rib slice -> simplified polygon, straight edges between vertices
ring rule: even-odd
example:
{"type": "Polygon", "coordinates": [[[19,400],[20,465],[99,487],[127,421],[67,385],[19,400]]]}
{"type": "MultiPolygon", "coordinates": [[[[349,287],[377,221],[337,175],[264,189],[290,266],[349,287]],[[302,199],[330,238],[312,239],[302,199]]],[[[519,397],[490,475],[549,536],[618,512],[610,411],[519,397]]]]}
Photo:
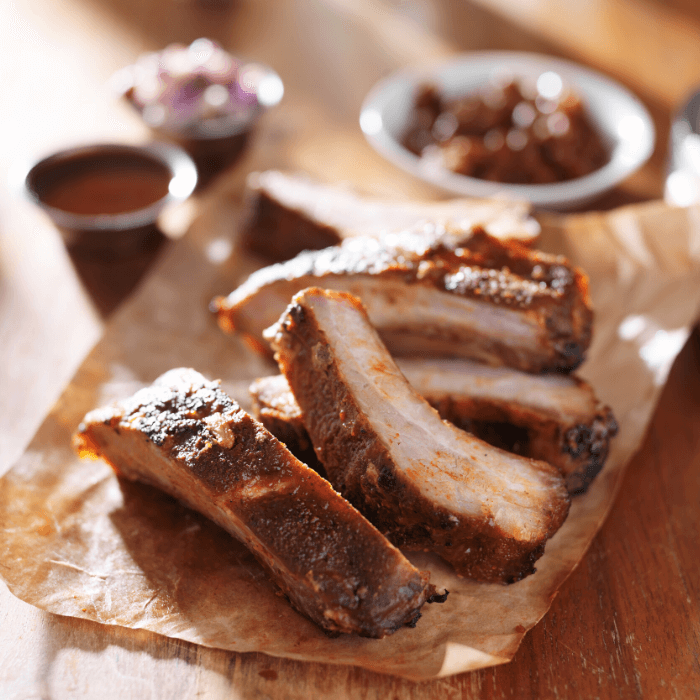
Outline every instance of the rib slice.
{"type": "Polygon", "coordinates": [[[350,292],[364,302],[370,319],[393,355],[466,357],[494,365],[506,365],[534,373],[550,370],[569,371],[579,365],[591,340],[592,317],[586,276],[562,257],[532,251],[517,243],[504,244],[479,229],[466,234],[428,225],[414,231],[379,238],[350,238],[340,246],[303,254],[290,261],[258,270],[226,298],[216,298],[211,305],[224,331],[243,333],[253,347],[263,348],[262,331],[277,320],[294,293],[311,286],[350,292]]]}
{"type": "Polygon", "coordinates": [[[575,376],[558,374],[532,375],[505,367],[491,367],[466,360],[426,360],[402,359],[399,366],[411,384],[440,414],[442,418],[490,443],[525,456],[551,463],[562,472],[570,495],[584,493],[607,459],[611,439],[617,434],[618,427],[610,407],[600,405],[590,384],[575,376]]]}
{"type": "Polygon", "coordinates": [[[303,423],[301,411],[283,374],[258,378],[250,385],[249,390],[252,400],[253,415],[266,429],[280,441],[301,461],[325,478],[327,477],[324,467],[317,457],[303,423]]]}
{"type": "Polygon", "coordinates": [[[419,571],[323,479],[292,456],[290,452],[213,383],[192,369],[175,369],[122,403],[88,413],[76,437],[77,449],[103,457],[122,476],[156,486],[214,521],[248,546],[295,608],[329,633],[354,633],[378,639],[418,619],[421,606],[434,592],[427,573],[419,571]]]}
{"type": "Polygon", "coordinates": [[[442,202],[399,202],[361,196],[346,187],[323,184],[303,174],[267,171],[249,175],[246,184],[248,211],[247,223],[243,232],[243,241],[248,248],[272,260],[286,260],[305,250],[319,249],[338,244],[346,238],[361,235],[376,235],[380,232],[402,230],[427,219],[468,229],[475,225],[482,225],[491,234],[500,238],[531,242],[540,234],[539,224],[530,215],[530,205],[523,201],[458,199],[442,202]]]}
{"type": "MultiPolygon", "coordinates": [[[[567,489],[572,496],[584,492],[606,462],[611,440],[618,428],[611,409],[598,403],[592,388],[588,383],[571,375],[533,375],[502,367],[491,367],[466,360],[447,360],[398,358],[397,365],[416,392],[435,408],[443,419],[496,446],[521,455],[545,461],[557,467],[565,478],[567,489]]],[[[301,411],[283,375],[259,378],[250,388],[256,412],[265,426],[295,452],[309,443],[301,411]]]]}
{"type": "Polygon", "coordinates": [[[399,547],[435,551],[452,564],[459,575],[490,582],[514,582],[533,572],[536,559],[543,553],[546,540],[556,532],[568,513],[569,498],[562,478],[554,466],[499,450],[441,420],[436,411],[412,389],[372,327],[360,301],[349,294],[310,288],[298,294],[269,334],[277,360],[301,408],[310,438],[335,487],[399,547]]]}

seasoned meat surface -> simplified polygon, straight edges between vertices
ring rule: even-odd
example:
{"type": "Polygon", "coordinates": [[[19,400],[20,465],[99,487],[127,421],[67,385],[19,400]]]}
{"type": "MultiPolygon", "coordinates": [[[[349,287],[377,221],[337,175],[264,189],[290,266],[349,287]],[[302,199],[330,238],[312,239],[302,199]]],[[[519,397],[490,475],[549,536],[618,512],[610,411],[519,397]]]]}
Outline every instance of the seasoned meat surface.
{"type": "Polygon", "coordinates": [[[565,479],[569,493],[575,495],[585,491],[606,462],[611,439],[616,435],[618,428],[611,409],[600,405],[590,384],[572,375],[556,374],[534,375],[503,367],[491,367],[466,360],[420,360],[406,358],[399,361],[399,366],[416,391],[438,410],[442,418],[494,445],[536,459],[546,461],[558,467],[565,479]]]}
{"type": "Polygon", "coordinates": [[[506,365],[534,373],[551,370],[570,371],[580,364],[591,339],[592,316],[586,276],[563,258],[533,251],[517,243],[504,244],[479,229],[467,234],[427,225],[413,231],[376,238],[355,238],[326,250],[302,254],[290,261],[258,270],[227,297],[214,299],[212,306],[223,330],[240,332],[262,348],[262,331],[277,320],[294,294],[309,285],[349,292],[363,301],[372,323],[394,355],[465,357],[494,365],[506,365]]]}
{"type": "Polygon", "coordinates": [[[323,466],[316,455],[302,420],[301,411],[283,375],[276,375],[259,378],[250,385],[249,391],[253,404],[253,414],[271,434],[279,440],[301,461],[325,478],[327,476],[323,466]]]}
{"type": "Polygon", "coordinates": [[[405,229],[428,219],[468,230],[475,225],[482,225],[490,234],[503,239],[515,239],[531,243],[541,231],[539,225],[529,214],[529,205],[523,202],[510,202],[494,200],[459,199],[443,202],[399,202],[360,196],[345,187],[320,183],[303,174],[268,171],[250,174],[245,188],[249,212],[242,239],[248,248],[272,260],[288,260],[304,250],[315,250],[338,244],[347,238],[359,235],[376,235],[381,232],[405,229]]]}
{"type": "Polygon", "coordinates": [[[423,603],[435,592],[427,574],[419,571],[320,476],[293,457],[290,452],[213,383],[189,368],[168,371],[153,384],[123,402],[88,413],[76,437],[77,449],[104,457],[122,476],[156,486],[208,517],[246,544],[296,609],[330,633],[354,633],[378,639],[416,621],[423,603]]]}
{"type": "MultiPolygon", "coordinates": [[[[466,360],[397,358],[397,365],[416,392],[435,408],[442,418],[495,446],[552,464],[562,472],[571,496],[584,492],[605,463],[611,440],[617,432],[617,424],[609,406],[600,406],[590,385],[576,376],[559,374],[533,375],[502,367],[492,367],[466,360]]],[[[278,375],[258,379],[250,389],[260,415],[271,416],[266,426],[275,436],[295,435],[298,444],[306,444],[309,439],[304,427],[301,411],[284,377],[278,375]]]]}
{"type": "Polygon", "coordinates": [[[436,411],[412,389],[372,327],[359,299],[348,294],[314,288],[301,291],[268,334],[279,364],[301,408],[310,438],[334,485],[398,546],[437,552],[453,565],[459,574],[482,581],[514,582],[533,572],[536,559],[543,553],[546,540],[556,532],[568,513],[569,498],[562,478],[554,466],[499,450],[441,420],[436,411]]]}

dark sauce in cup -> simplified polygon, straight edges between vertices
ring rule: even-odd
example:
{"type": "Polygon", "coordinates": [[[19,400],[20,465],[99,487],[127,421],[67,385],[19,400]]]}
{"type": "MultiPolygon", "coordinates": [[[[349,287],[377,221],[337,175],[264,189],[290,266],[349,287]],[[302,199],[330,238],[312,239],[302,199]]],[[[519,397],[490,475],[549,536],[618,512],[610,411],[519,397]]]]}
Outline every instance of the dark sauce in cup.
{"type": "Polygon", "coordinates": [[[196,168],[192,160],[184,151],[170,144],[153,143],[143,146],[120,144],[99,144],[83,146],[58,152],[38,161],[28,172],[25,179],[25,191],[46,213],[57,227],[69,249],[83,256],[111,259],[137,254],[163,240],[163,235],[158,226],[158,218],[166,206],[181,202],[191,194],[197,182],[196,168]]]}
{"type": "Polygon", "coordinates": [[[148,207],[166,196],[172,175],[166,166],[154,160],[124,152],[104,150],[99,152],[79,155],[48,167],[38,176],[42,181],[37,189],[42,204],[70,213],[84,215],[112,215],[135,211],[148,207]]]}

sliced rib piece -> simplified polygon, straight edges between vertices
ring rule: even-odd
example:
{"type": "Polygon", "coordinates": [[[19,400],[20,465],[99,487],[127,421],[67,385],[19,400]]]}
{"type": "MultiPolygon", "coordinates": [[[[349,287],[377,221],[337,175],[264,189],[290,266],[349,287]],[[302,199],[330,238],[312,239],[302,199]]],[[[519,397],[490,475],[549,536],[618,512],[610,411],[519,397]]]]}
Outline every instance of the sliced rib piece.
{"type": "Polygon", "coordinates": [[[435,592],[428,575],[417,570],[371,524],[331,488],[330,484],[303,464],[219,388],[218,382],[210,382],[192,369],[176,369],[165,374],[154,383],[120,404],[88,413],[75,440],[79,449],[102,456],[124,477],[153,484],[214,521],[248,546],[297,610],[331,633],[354,633],[378,639],[417,619],[422,604],[435,592]]]}
{"type": "Polygon", "coordinates": [[[482,225],[490,234],[503,239],[516,239],[530,243],[539,235],[540,226],[530,215],[530,205],[523,201],[458,199],[442,202],[412,202],[390,201],[361,196],[347,188],[319,183],[306,175],[268,171],[251,174],[247,179],[246,196],[248,207],[248,220],[243,232],[243,240],[250,249],[273,260],[286,260],[305,250],[319,249],[338,244],[346,238],[358,235],[376,235],[381,232],[401,230],[427,220],[450,224],[468,230],[475,225],[482,225]]]}
{"type": "Polygon", "coordinates": [[[303,422],[300,409],[283,374],[256,379],[251,385],[249,389],[252,400],[254,417],[273,435],[284,444],[297,458],[326,479],[327,475],[322,463],[318,460],[303,422]]]}
{"type": "Polygon", "coordinates": [[[543,553],[546,540],[556,532],[568,513],[569,498],[562,478],[554,466],[499,450],[440,419],[436,411],[412,389],[372,327],[359,300],[349,294],[310,288],[296,295],[279,322],[269,332],[278,363],[300,405],[311,440],[335,487],[399,547],[435,551],[451,563],[459,574],[486,582],[514,582],[533,572],[536,559],[543,553]]]}
{"type": "Polygon", "coordinates": [[[402,359],[399,366],[413,387],[440,413],[441,417],[491,443],[526,456],[549,462],[559,468],[572,495],[584,492],[605,463],[611,439],[617,432],[618,428],[610,407],[599,405],[591,385],[575,376],[558,374],[532,375],[504,367],[491,367],[465,360],[426,360],[402,359]]]}
{"type": "Polygon", "coordinates": [[[393,355],[405,355],[465,357],[496,365],[506,364],[525,371],[570,370],[579,365],[590,342],[592,318],[586,276],[562,257],[535,252],[517,243],[504,244],[479,229],[470,234],[454,233],[441,228],[425,226],[418,230],[379,238],[350,238],[341,246],[303,254],[290,261],[258,270],[226,298],[216,298],[211,305],[224,331],[238,331],[250,339],[253,346],[263,348],[262,331],[277,320],[295,292],[310,286],[346,291],[361,298],[373,323],[393,355]]]}
{"type": "MultiPolygon", "coordinates": [[[[414,389],[436,409],[442,418],[492,444],[528,457],[549,462],[560,470],[571,495],[583,493],[603,466],[608,454],[610,442],[619,429],[609,406],[599,406],[591,385],[572,375],[533,375],[502,367],[491,367],[466,360],[419,360],[411,358],[398,358],[397,365],[414,389]]],[[[272,433],[284,441],[286,436],[294,437],[291,449],[296,455],[297,445],[306,445],[309,439],[304,427],[301,411],[284,377],[278,375],[259,379],[251,387],[251,394],[262,422],[272,433]]]]}

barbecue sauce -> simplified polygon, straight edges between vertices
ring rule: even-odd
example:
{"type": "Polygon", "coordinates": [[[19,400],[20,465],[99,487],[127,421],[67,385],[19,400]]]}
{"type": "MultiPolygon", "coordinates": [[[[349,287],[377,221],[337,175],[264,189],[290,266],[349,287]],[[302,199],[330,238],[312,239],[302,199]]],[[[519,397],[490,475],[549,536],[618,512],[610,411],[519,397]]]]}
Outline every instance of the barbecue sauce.
{"type": "Polygon", "coordinates": [[[167,195],[172,175],[166,166],[147,157],[117,150],[97,149],[92,152],[76,156],[47,166],[42,176],[42,186],[38,196],[44,204],[69,213],[81,215],[113,215],[135,211],[148,207],[167,195]]]}

